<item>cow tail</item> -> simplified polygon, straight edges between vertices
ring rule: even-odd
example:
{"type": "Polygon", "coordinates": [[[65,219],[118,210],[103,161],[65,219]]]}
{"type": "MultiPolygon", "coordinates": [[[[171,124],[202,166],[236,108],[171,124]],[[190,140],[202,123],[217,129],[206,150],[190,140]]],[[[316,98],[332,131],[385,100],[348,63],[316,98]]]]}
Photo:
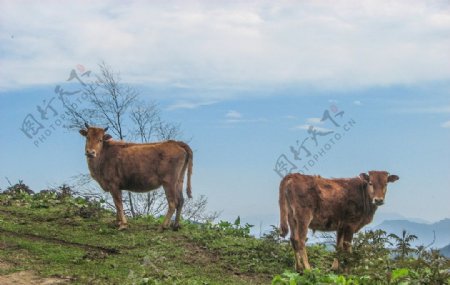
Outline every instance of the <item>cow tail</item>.
{"type": "Polygon", "coordinates": [[[286,191],[288,191],[289,183],[290,185],[290,177],[288,176],[284,178],[283,178],[281,182],[280,183],[279,192],[279,196],[280,218],[280,236],[285,237],[289,231],[288,222],[288,206],[286,196],[286,191]]]}
{"type": "Polygon", "coordinates": [[[187,189],[186,189],[188,197],[191,198],[192,198],[191,182],[191,178],[193,165],[193,153],[190,147],[188,145],[188,156],[187,161],[188,165],[187,180],[187,189]]]}
{"type": "Polygon", "coordinates": [[[191,182],[191,178],[193,165],[193,153],[191,148],[187,144],[183,142],[179,142],[180,146],[185,150],[187,155],[186,159],[187,169],[187,185],[186,192],[188,197],[191,198],[192,198],[191,182]]]}

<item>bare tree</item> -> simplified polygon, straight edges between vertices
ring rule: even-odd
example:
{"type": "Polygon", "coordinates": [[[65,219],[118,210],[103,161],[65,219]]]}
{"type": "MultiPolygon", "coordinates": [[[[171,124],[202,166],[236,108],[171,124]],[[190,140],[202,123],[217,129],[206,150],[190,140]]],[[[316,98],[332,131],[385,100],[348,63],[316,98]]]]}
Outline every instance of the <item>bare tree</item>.
{"type": "Polygon", "coordinates": [[[176,138],[181,136],[182,135],[179,124],[173,124],[169,122],[166,122],[160,121],[158,125],[157,126],[158,136],[159,140],[165,140],[176,139],[176,138]]]}
{"type": "Polygon", "coordinates": [[[138,92],[133,88],[120,82],[120,75],[112,71],[110,67],[103,62],[99,65],[101,73],[96,84],[89,84],[85,90],[96,112],[97,117],[101,123],[109,126],[111,131],[122,140],[125,138],[124,132],[125,118],[128,110],[136,100],[138,92]]]}
{"type": "Polygon", "coordinates": [[[132,131],[133,137],[140,140],[145,143],[157,140],[164,140],[179,139],[182,135],[181,129],[179,124],[175,124],[162,120],[159,109],[156,103],[153,102],[147,103],[138,100],[131,112],[131,119],[134,124],[134,128],[132,131]]]}
{"type": "Polygon", "coordinates": [[[136,106],[131,112],[131,119],[135,126],[134,130],[132,132],[133,138],[139,140],[143,143],[151,142],[157,135],[158,130],[158,126],[161,122],[160,111],[155,103],[152,102],[148,103],[143,102],[139,102],[136,106]]]}
{"type": "MultiPolygon", "coordinates": [[[[77,96],[84,100],[78,100],[74,104],[74,99],[70,100],[69,96],[60,95],[59,98],[62,102],[66,110],[67,118],[67,128],[77,130],[83,127],[85,123],[109,126],[111,131],[121,140],[125,138],[126,122],[128,110],[136,101],[139,93],[136,89],[121,82],[119,73],[114,72],[111,67],[102,61],[99,65],[100,72],[99,75],[95,75],[96,80],[88,83],[83,83],[82,94],[77,96]]],[[[69,95],[72,97],[76,95],[69,95]]]]}
{"type": "Polygon", "coordinates": [[[196,199],[191,199],[187,200],[183,208],[183,217],[188,220],[199,223],[211,222],[215,220],[219,217],[220,213],[216,211],[212,212],[208,212],[206,206],[207,208],[207,200],[206,196],[202,195],[196,199]]]}

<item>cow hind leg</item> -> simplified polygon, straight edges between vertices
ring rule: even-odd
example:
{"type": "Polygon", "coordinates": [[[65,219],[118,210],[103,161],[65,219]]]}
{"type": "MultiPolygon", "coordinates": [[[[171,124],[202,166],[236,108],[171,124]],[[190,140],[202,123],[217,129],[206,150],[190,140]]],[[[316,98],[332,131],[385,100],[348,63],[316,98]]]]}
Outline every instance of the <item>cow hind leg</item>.
{"type": "Polygon", "coordinates": [[[306,242],[308,230],[309,225],[312,219],[312,213],[308,210],[304,210],[300,213],[296,213],[293,218],[289,219],[291,230],[291,243],[295,252],[296,267],[296,271],[301,272],[304,270],[302,269],[310,270],[311,268],[308,259],[306,246],[306,242]]]}
{"type": "Polygon", "coordinates": [[[182,192],[179,192],[179,195],[177,201],[176,210],[176,214],[175,221],[172,227],[174,231],[176,231],[180,229],[180,223],[182,210],[184,203],[184,198],[182,192]]]}
{"type": "Polygon", "coordinates": [[[183,189],[184,181],[184,177],[186,173],[187,166],[188,166],[186,162],[183,167],[181,169],[178,175],[178,178],[176,188],[176,194],[175,199],[176,197],[176,215],[175,220],[172,226],[172,230],[176,231],[180,229],[180,222],[181,218],[182,210],[184,203],[183,189]]]}
{"type": "Polygon", "coordinates": [[[298,225],[299,233],[299,249],[300,247],[299,253],[299,257],[302,259],[303,263],[304,269],[310,270],[311,268],[308,258],[307,254],[306,243],[309,222],[308,224],[304,223],[298,225]]]}
{"type": "Polygon", "coordinates": [[[168,228],[172,217],[175,212],[177,204],[176,185],[173,184],[175,183],[166,183],[168,184],[163,184],[163,186],[166,196],[168,203],[168,210],[164,219],[160,227],[159,228],[159,232],[161,232],[168,228]]]}

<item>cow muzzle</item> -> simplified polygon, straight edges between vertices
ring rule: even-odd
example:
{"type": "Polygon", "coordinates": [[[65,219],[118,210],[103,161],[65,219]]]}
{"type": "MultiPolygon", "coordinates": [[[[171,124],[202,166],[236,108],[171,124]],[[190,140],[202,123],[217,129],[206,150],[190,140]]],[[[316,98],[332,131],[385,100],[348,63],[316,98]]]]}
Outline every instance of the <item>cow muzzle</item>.
{"type": "Polygon", "coordinates": [[[96,151],[94,150],[87,150],[86,153],[85,153],[88,158],[95,158],[96,156],[96,151]]]}
{"type": "Polygon", "coordinates": [[[373,199],[373,204],[377,206],[380,206],[384,204],[384,199],[376,198],[373,199]]]}

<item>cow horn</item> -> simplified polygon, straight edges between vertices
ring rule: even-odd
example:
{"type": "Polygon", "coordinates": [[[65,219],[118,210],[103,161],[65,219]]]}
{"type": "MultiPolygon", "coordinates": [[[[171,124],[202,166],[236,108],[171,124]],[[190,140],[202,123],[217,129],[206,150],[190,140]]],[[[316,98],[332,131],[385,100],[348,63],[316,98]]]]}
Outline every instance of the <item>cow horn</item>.
{"type": "Polygon", "coordinates": [[[104,128],[105,133],[107,131],[109,127],[105,127],[107,128],[104,128]]]}
{"type": "Polygon", "coordinates": [[[85,127],[88,128],[89,128],[89,126],[87,122],[85,122],[85,127]]]}

